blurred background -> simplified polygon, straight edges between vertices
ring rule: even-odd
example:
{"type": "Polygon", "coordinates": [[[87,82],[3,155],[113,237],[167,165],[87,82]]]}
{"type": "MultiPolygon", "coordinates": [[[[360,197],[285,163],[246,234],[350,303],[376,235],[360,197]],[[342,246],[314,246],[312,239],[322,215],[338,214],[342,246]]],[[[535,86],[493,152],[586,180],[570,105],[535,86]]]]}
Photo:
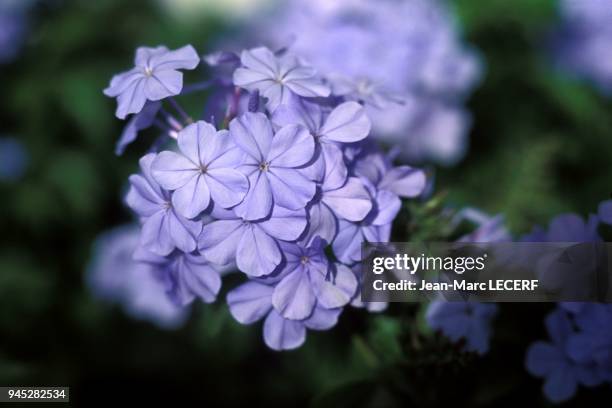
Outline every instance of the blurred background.
{"type": "MultiPolygon", "coordinates": [[[[134,220],[122,203],[128,175],[135,171],[145,143],[130,148],[123,157],[114,156],[114,146],[124,124],[114,118],[114,102],[101,93],[112,75],[130,66],[136,46],[164,44],[173,49],[189,42],[201,52],[213,52],[270,2],[247,0],[94,0],[0,0],[0,7],[12,2],[11,11],[0,15],[0,271],[0,385],[70,385],[73,405],[109,402],[119,398],[135,402],[172,401],[213,406],[250,404],[336,406],[424,406],[452,403],[456,406],[504,406],[528,401],[529,405],[546,405],[540,381],[525,373],[524,350],[533,339],[546,337],[541,318],[550,304],[504,304],[496,321],[490,354],[482,358],[462,352],[440,338],[423,339],[420,333],[421,307],[394,304],[384,315],[367,315],[358,310],[346,310],[333,331],[310,333],[306,345],[295,351],[279,353],[265,348],[259,328],[241,326],[233,320],[223,302],[211,305],[195,304],[183,325],[170,328],[131,318],[120,307],[92,295],[87,278],[99,233],[134,220]]],[[[482,80],[466,103],[473,116],[468,154],[459,164],[436,171],[435,205],[454,208],[475,207],[492,214],[504,213],[511,232],[519,235],[565,211],[587,215],[612,193],[612,97],[586,80],[573,77],[558,68],[549,53],[549,35],[559,22],[558,4],[550,0],[459,0],[448,3],[458,19],[464,39],[478,51],[485,67],[482,80]]],[[[567,406],[588,406],[611,396],[610,386],[581,390],[567,406]]],[[[433,237],[443,219],[436,211],[421,211],[420,231],[433,237]]],[[[230,277],[226,289],[234,286],[230,277]]]]}

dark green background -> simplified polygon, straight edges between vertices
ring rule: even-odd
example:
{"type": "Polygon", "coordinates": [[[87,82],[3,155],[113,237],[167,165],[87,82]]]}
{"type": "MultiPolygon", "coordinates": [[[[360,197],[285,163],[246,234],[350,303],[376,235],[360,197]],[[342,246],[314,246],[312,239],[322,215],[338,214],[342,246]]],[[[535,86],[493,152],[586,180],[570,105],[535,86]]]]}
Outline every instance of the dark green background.
{"type": "MultiPolygon", "coordinates": [[[[266,349],[261,338],[261,327],[243,327],[233,321],[222,301],[212,306],[197,305],[188,324],[178,331],[162,331],[149,324],[128,319],[117,306],[102,304],[90,296],[83,279],[97,233],[132,219],[120,201],[129,174],[137,168],[137,160],[150,139],[130,147],[123,158],[112,154],[123,123],[114,118],[114,103],[100,93],[114,73],[129,67],[136,46],[165,44],[172,48],[191,42],[200,52],[209,51],[235,28],[211,17],[181,23],[147,0],[50,1],[36,6],[32,13],[32,27],[26,46],[15,63],[0,67],[0,133],[17,135],[27,147],[31,160],[25,177],[14,184],[0,184],[0,385],[69,385],[73,404],[83,405],[121,398],[136,402],[181,400],[194,405],[297,405],[348,406],[486,406],[547,405],[541,394],[541,380],[530,377],[524,370],[524,353],[530,341],[546,337],[541,320],[551,305],[503,305],[495,324],[491,353],[482,359],[465,353],[424,328],[419,307],[395,303],[385,315],[369,315],[357,310],[347,310],[334,330],[310,333],[305,346],[296,351],[279,353],[266,349]]],[[[571,210],[586,215],[612,191],[612,101],[585,82],[574,80],[555,70],[544,51],[545,40],[557,17],[553,0],[461,0],[454,3],[467,39],[480,51],[486,66],[486,76],[467,104],[475,117],[469,154],[459,167],[439,170],[437,194],[432,202],[413,205],[413,217],[402,216],[397,222],[395,240],[407,240],[406,230],[420,239],[447,237],[447,219],[440,215],[441,207],[475,206],[492,213],[505,213],[513,233],[525,233],[536,223],[547,223],[553,215],[571,210]]],[[[569,405],[588,406],[611,396],[610,388],[582,389],[569,405]]],[[[226,289],[238,282],[229,278],[226,289]]]]}

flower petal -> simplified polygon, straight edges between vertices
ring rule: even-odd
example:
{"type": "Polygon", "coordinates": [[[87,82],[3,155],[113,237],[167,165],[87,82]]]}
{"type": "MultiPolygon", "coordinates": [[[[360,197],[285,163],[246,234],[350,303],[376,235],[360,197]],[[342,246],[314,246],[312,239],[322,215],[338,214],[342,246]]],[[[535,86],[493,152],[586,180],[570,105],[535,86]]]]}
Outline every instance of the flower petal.
{"type": "Polygon", "coordinates": [[[237,145],[246,153],[259,163],[267,156],[271,146],[273,137],[273,130],[270,122],[264,114],[248,112],[232,120],[229,126],[231,136],[237,145]]]}
{"type": "Polygon", "coordinates": [[[198,247],[202,254],[210,261],[216,264],[225,265],[233,261],[236,256],[236,250],[244,232],[243,227],[243,221],[239,219],[227,219],[214,221],[204,226],[198,240],[198,247]]]}
{"type": "Polygon", "coordinates": [[[349,177],[345,185],[338,189],[330,191],[324,191],[322,197],[322,201],[333,210],[336,215],[347,220],[356,222],[363,220],[372,208],[372,201],[370,196],[360,179],[353,177],[349,177]]]}
{"type": "Polygon", "coordinates": [[[215,169],[209,169],[205,176],[206,181],[210,189],[210,192],[214,202],[225,208],[228,208],[239,204],[244,198],[249,189],[249,181],[244,175],[236,170],[228,168],[219,168],[215,169]]]}
{"type": "Polygon", "coordinates": [[[236,259],[238,268],[249,276],[260,277],[272,273],[282,261],[282,256],[276,241],[262,230],[253,224],[250,228],[245,228],[245,231],[238,244],[236,259]]]}
{"type": "Polygon", "coordinates": [[[323,307],[330,308],[336,308],[348,304],[357,291],[357,281],[355,275],[347,266],[338,263],[329,265],[329,269],[322,268],[322,264],[313,264],[309,268],[309,272],[314,292],[318,301],[323,307]]]}
{"type": "Polygon", "coordinates": [[[187,184],[201,172],[194,163],[185,157],[177,153],[169,151],[163,151],[157,155],[151,166],[152,177],[164,188],[168,190],[175,190],[187,184]]]}
{"type": "Polygon", "coordinates": [[[264,323],[264,341],[271,349],[278,350],[291,350],[299,347],[304,343],[306,336],[306,330],[304,325],[301,321],[296,321],[283,318],[280,314],[273,309],[269,314],[264,323]]]}
{"type": "Polygon", "coordinates": [[[390,191],[401,197],[416,197],[420,195],[425,188],[427,180],[425,174],[422,170],[413,168],[409,166],[402,166],[392,168],[385,174],[378,187],[381,189],[390,191]]]}
{"type": "Polygon", "coordinates": [[[257,226],[263,230],[269,235],[280,240],[293,241],[297,239],[304,231],[307,225],[306,211],[304,209],[293,211],[281,207],[275,206],[269,219],[258,223],[257,226]]]}
{"type": "Polygon", "coordinates": [[[273,199],[272,190],[267,175],[263,172],[256,170],[249,175],[248,179],[250,187],[242,202],[234,208],[236,214],[246,220],[255,220],[264,218],[268,216],[272,210],[273,204],[273,199]]]}
{"type": "Polygon", "coordinates": [[[227,294],[227,301],[230,312],[237,321],[243,324],[251,324],[261,319],[269,313],[272,309],[272,305],[271,300],[274,287],[254,281],[250,281],[239,286],[227,294]]]}
{"type": "Polygon", "coordinates": [[[314,196],[316,192],[316,184],[297,170],[289,168],[274,168],[269,171],[267,177],[274,200],[275,204],[288,209],[293,210],[303,209],[314,196]]]}
{"type": "Polygon", "coordinates": [[[368,136],[371,128],[371,123],[365,112],[364,107],[355,102],[345,102],[336,107],[329,115],[320,131],[321,136],[332,141],[347,143],[356,142],[361,140],[368,136]]]}
{"type": "Polygon", "coordinates": [[[294,320],[301,320],[306,318],[311,315],[315,304],[315,298],[308,275],[305,269],[300,265],[297,269],[285,276],[276,286],[273,293],[272,302],[275,308],[283,317],[294,320]]]}
{"type": "Polygon", "coordinates": [[[314,139],[307,129],[302,126],[296,125],[287,125],[282,128],[274,135],[270,151],[266,159],[275,167],[297,167],[308,163],[313,157],[315,149],[315,144],[314,139]]]}
{"type": "Polygon", "coordinates": [[[188,181],[185,185],[174,191],[172,198],[172,205],[181,215],[187,218],[192,219],[196,217],[210,206],[211,192],[207,184],[207,179],[200,174],[197,174],[188,181]]]}
{"type": "Polygon", "coordinates": [[[152,101],[157,101],[172,96],[177,95],[181,92],[183,85],[183,75],[181,72],[173,70],[164,70],[160,71],[156,70],[151,76],[145,77],[144,81],[145,83],[144,91],[146,98],[152,101]]]}

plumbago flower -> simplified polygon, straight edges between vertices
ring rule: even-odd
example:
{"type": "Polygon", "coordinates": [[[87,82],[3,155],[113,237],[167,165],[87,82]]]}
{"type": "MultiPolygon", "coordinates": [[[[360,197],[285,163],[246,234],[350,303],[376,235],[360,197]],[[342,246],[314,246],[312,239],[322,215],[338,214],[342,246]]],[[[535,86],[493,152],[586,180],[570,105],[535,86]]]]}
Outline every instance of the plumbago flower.
{"type": "Polygon", "coordinates": [[[112,97],[117,97],[118,104],[116,114],[117,118],[124,119],[128,114],[139,113],[143,108],[146,101],[158,101],[171,96],[177,95],[181,92],[183,85],[182,73],[178,69],[194,69],[199,63],[200,57],[192,46],[188,46],[172,51],[162,45],[154,48],[146,47],[141,47],[137,49],[134,61],[135,67],[130,70],[113,77],[109,86],[104,91],[105,95],[112,97]]]}
{"type": "Polygon", "coordinates": [[[233,142],[226,131],[218,131],[211,125],[203,121],[198,122],[188,126],[178,134],[178,144],[181,154],[169,151],[162,152],[157,156],[152,165],[152,172],[155,179],[163,188],[174,191],[172,198],[172,203],[179,213],[188,218],[194,218],[207,209],[212,201],[225,208],[229,208],[241,202],[249,189],[249,182],[245,176],[232,167],[242,161],[242,153],[233,142]]]}
{"type": "Polygon", "coordinates": [[[170,92],[147,95],[148,81],[177,79],[175,74],[157,75],[161,72],[191,67],[186,56],[194,54],[185,47],[173,54],[165,49],[146,49],[150,58],[144,66],[139,50],[135,69],[112,80],[109,95],[119,95],[120,111],[135,113],[123,133],[117,150],[122,150],[141,130],[154,125],[161,129],[161,138],[140,161],[140,174],[132,175],[126,202],[141,220],[140,245],[134,253],[135,261],[153,271],[163,281],[164,294],[174,305],[186,306],[198,298],[206,303],[214,301],[221,287],[220,270],[238,269],[247,282],[229,291],[227,299],[232,315],[244,325],[264,319],[264,340],[269,347],[278,350],[297,348],[304,342],[307,329],[326,330],[334,326],[344,307],[356,301],[360,277],[353,269],[360,256],[360,244],[364,241],[388,241],[392,222],[401,208],[401,197],[418,197],[426,186],[424,171],[408,166],[393,166],[392,159],[367,140],[372,126],[363,104],[331,92],[327,78],[321,77],[301,59],[284,51],[275,53],[263,47],[243,51],[240,58],[232,53],[218,53],[204,59],[217,68],[213,80],[183,86],[166,86],[170,92]],[[212,106],[213,112],[225,112],[223,117],[207,114],[195,121],[172,96],[212,88],[216,103],[223,100],[227,105],[212,106]],[[143,103],[136,105],[126,99],[131,95],[143,103]]]}
{"type": "Polygon", "coordinates": [[[243,66],[235,71],[233,77],[235,85],[252,91],[257,90],[268,99],[267,106],[269,110],[273,111],[289,97],[294,94],[304,97],[327,97],[330,93],[329,87],[323,84],[316,76],[316,72],[311,68],[304,65],[294,56],[290,55],[276,56],[268,49],[263,47],[243,51],[240,58],[243,66]]]}

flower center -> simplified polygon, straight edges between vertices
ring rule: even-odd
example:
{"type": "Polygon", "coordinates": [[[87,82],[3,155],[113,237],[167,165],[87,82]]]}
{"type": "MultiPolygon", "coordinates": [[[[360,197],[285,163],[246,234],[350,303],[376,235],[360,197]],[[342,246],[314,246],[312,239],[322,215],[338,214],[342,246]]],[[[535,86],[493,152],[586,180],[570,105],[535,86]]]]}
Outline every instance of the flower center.
{"type": "Polygon", "coordinates": [[[200,163],[199,168],[200,173],[202,174],[206,174],[207,170],[207,165],[202,163],[200,163]]]}
{"type": "Polygon", "coordinates": [[[149,77],[153,75],[153,69],[151,67],[147,66],[146,66],[144,70],[145,75],[149,77]]]}
{"type": "Polygon", "coordinates": [[[311,259],[307,256],[302,256],[300,260],[301,264],[304,265],[308,264],[310,260],[311,259]]]}
{"type": "Polygon", "coordinates": [[[269,162],[261,162],[259,165],[259,170],[263,172],[265,172],[269,170],[270,164],[269,162]]]}

